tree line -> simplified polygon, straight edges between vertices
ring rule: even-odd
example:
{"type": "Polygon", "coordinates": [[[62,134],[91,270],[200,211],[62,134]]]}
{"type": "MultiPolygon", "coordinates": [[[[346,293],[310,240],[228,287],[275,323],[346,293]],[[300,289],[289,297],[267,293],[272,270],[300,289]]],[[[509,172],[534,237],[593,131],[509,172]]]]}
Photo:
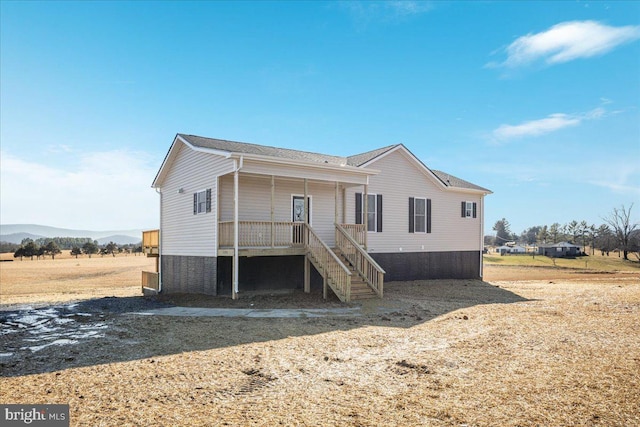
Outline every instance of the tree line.
{"type": "Polygon", "coordinates": [[[614,208],[610,214],[602,218],[604,222],[599,225],[589,224],[585,221],[574,220],[563,225],[556,223],[549,225],[533,226],[523,231],[520,235],[511,232],[509,222],[504,218],[496,222],[492,230],[496,232],[495,236],[485,236],[485,245],[493,245],[500,246],[510,242],[530,245],[553,244],[565,241],[583,247],[583,251],[586,251],[586,245],[590,246],[593,254],[595,250],[599,250],[603,255],[615,250],[621,251],[625,260],[628,260],[629,253],[633,253],[640,262],[640,233],[639,224],[631,222],[631,213],[633,204],[627,208],[623,205],[619,208],[614,208]]]}
{"type": "MultiPolygon", "coordinates": [[[[77,238],[54,238],[36,239],[24,238],[18,248],[14,250],[14,258],[22,258],[39,259],[45,256],[50,256],[55,260],[55,256],[61,253],[61,248],[57,242],[69,242],[77,238]]],[[[102,256],[109,255],[115,256],[118,253],[142,253],[142,246],[129,244],[120,246],[113,242],[101,245],[96,241],[89,238],[80,238],[80,242],[85,242],[81,245],[74,244],[69,248],[63,249],[70,249],[70,253],[77,258],[81,255],[88,255],[90,259],[93,255],[98,254],[102,256]]],[[[75,243],[79,243],[77,239],[75,243]]]]}

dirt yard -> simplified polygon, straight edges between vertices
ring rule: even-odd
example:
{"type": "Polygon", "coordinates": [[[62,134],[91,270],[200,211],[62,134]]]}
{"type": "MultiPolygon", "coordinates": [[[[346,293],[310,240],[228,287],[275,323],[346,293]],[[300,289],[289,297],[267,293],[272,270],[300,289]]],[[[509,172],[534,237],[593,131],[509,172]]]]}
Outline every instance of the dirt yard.
{"type": "MultiPolygon", "coordinates": [[[[387,283],[385,298],[362,303],[359,316],[291,319],[141,316],[134,313],[168,304],[266,308],[340,306],[336,299],[324,302],[319,294],[263,295],[239,299],[176,297],[162,301],[142,299],[136,292],[108,298],[109,290],[94,293],[91,300],[70,293],[65,301],[56,293],[51,304],[28,309],[5,303],[5,272],[2,277],[3,310],[0,314],[0,402],[5,403],[69,403],[72,426],[146,425],[151,426],[271,425],[438,426],[523,426],[544,425],[627,426],[640,425],[640,271],[606,272],[486,265],[484,281],[438,281],[387,283]]],[[[43,304],[47,294],[35,294],[31,297],[43,304]]]]}

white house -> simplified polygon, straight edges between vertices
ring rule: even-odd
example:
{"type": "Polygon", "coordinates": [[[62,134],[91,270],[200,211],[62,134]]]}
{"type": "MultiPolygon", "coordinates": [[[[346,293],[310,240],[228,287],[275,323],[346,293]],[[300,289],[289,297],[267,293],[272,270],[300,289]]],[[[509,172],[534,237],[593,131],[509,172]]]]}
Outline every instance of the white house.
{"type": "Polygon", "coordinates": [[[504,245],[496,248],[496,252],[500,253],[501,255],[508,254],[522,254],[526,253],[526,248],[522,246],[518,245],[506,246],[508,245],[504,245]]]}
{"type": "Polygon", "coordinates": [[[323,286],[325,293],[330,289],[344,301],[370,295],[382,296],[384,281],[448,278],[482,278],[482,262],[484,197],[491,191],[445,173],[429,169],[401,143],[348,157],[343,157],[179,134],[175,138],[152,185],[160,195],[159,292],[170,293],[237,294],[248,290],[278,288],[303,288],[308,292],[312,286],[323,286]]]}

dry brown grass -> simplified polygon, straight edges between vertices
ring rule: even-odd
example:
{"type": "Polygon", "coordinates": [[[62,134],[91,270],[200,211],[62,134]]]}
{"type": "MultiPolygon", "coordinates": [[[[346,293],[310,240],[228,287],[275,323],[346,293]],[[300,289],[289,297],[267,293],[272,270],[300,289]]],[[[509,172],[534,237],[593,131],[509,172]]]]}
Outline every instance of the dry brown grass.
{"type": "MultiPolygon", "coordinates": [[[[12,262],[0,262],[0,304],[29,304],[47,302],[57,302],[106,296],[131,296],[140,294],[141,270],[155,271],[155,260],[141,255],[130,255],[104,256],[94,255],[90,258],[83,256],[76,258],[69,255],[68,251],[65,252],[53,260],[49,257],[40,260],[18,259],[12,262]]],[[[13,259],[12,254],[3,254],[2,259],[13,259]]]]}
{"type": "Polygon", "coordinates": [[[72,425],[87,426],[139,425],[158,426],[236,425],[475,426],[640,426],[640,277],[636,274],[573,275],[567,271],[550,270],[543,279],[529,280],[524,269],[509,273],[503,268],[487,268],[486,275],[495,277],[490,284],[473,281],[437,281],[388,284],[386,300],[365,306],[366,315],[358,318],[286,319],[181,318],[122,315],[107,319],[110,333],[105,339],[79,344],[75,350],[59,350],[34,356],[35,374],[5,376],[0,379],[0,401],[15,403],[70,403],[72,425]],[[73,351],[74,362],[64,362],[73,351]]]}

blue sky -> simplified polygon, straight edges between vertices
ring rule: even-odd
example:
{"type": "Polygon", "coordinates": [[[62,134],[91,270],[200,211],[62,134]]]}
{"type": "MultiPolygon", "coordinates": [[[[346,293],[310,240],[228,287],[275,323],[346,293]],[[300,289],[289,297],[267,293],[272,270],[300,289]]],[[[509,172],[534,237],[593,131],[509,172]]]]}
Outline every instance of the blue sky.
{"type": "Polygon", "coordinates": [[[613,208],[634,203],[634,220],[640,218],[640,2],[217,2],[1,2],[0,221],[4,223],[35,223],[63,227],[103,230],[158,227],[158,195],[149,187],[176,132],[340,155],[349,155],[401,142],[429,166],[493,190],[486,200],[485,233],[503,216],[517,234],[530,226],[583,220],[598,225],[613,208]]]}

